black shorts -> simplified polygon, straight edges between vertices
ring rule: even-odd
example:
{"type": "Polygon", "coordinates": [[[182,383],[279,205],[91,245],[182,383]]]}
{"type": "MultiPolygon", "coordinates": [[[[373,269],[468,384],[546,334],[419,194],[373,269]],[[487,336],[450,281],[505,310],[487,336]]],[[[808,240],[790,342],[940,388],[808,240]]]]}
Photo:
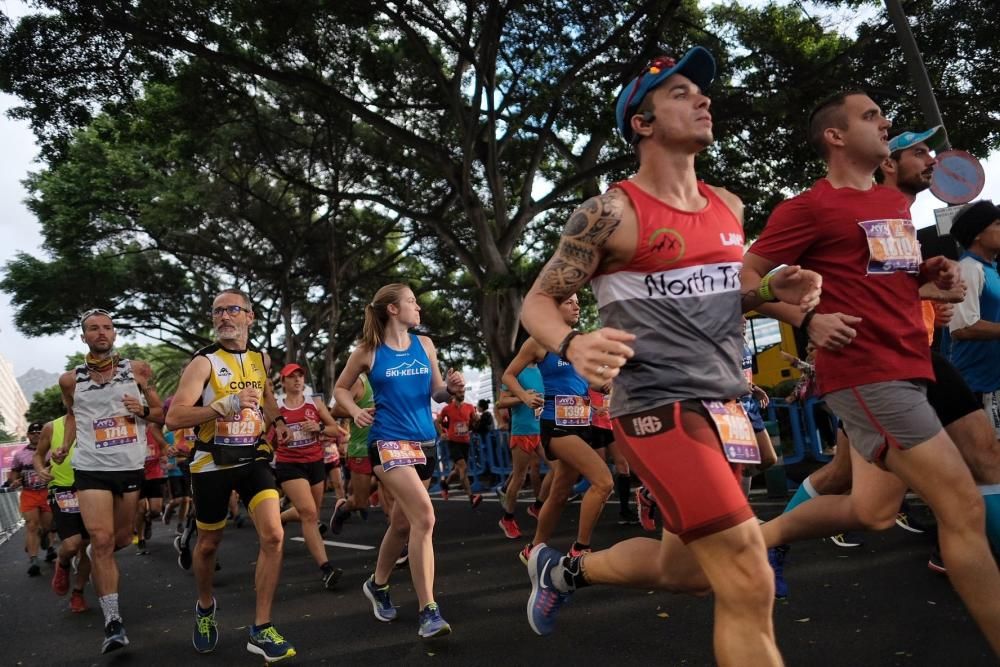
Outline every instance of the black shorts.
{"type": "Polygon", "coordinates": [[[89,540],[89,535],[86,530],[77,504],[76,511],[68,510],[62,508],[68,506],[72,507],[76,494],[76,487],[50,487],[49,501],[53,516],[55,527],[60,540],[65,540],[80,534],[83,540],[89,540]]]}
{"type": "Polygon", "coordinates": [[[78,491],[89,490],[101,490],[110,491],[113,495],[120,496],[129,493],[139,491],[144,481],[144,469],[126,471],[87,471],[74,469],[75,477],[75,485],[78,491]]]}
{"type": "Polygon", "coordinates": [[[201,530],[221,530],[225,526],[231,492],[235,490],[251,514],[259,502],[268,498],[279,499],[274,477],[268,464],[262,460],[231,468],[201,472],[192,474],[192,488],[195,505],[196,525],[201,530]]]}
{"type": "Polygon", "coordinates": [[[950,424],[967,415],[983,408],[982,401],[978,400],[954,366],[945,358],[936,352],[931,351],[931,356],[933,369],[936,380],[928,385],[927,400],[936,413],[942,425],[946,427],[950,424]]]}
{"type": "Polygon", "coordinates": [[[159,478],[155,479],[144,479],[143,483],[140,488],[140,499],[162,499],[164,496],[164,487],[166,482],[166,478],[159,478]]]}
{"type": "Polygon", "coordinates": [[[171,499],[190,497],[191,493],[190,488],[190,475],[183,475],[181,476],[169,476],[167,479],[171,499]]]}
{"type": "Polygon", "coordinates": [[[460,460],[468,460],[470,449],[470,442],[464,442],[445,440],[449,454],[449,457],[453,464],[460,460]]]}
{"type": "Polygon", "coordinates": [[[613,444],[615,439],[613,430],[609,428],[604,428],[591,425],[591,446],[594,450],[605,448],[613,444]]]}
{"type": "MultiPolygon", "coordinates": [[[[426,459],[426,463],[413,466],[417,473],[420,480],[425,481],[431,479],[435,471],[437,462],[436,453],[436,448],[433,444],[422,448],[426,459]]],[[[369,447],[369,458],[373,471],[378,469],[381,465],[381,459],[373,442],[369,447]]]]}
{"type": "Polygon", "coordinates": [[[298,479],[303,479],[307,480],[310,486],[323,483],[326,477],[325,465],[322,460],[307,463],[289,462],[276,462],[275,467],[275,477],[279,485],[291,480],[298,479]]]}
{"type": "Polygon", "coordinates": [[[584,426],[564,426],[556,425],[555,420],[540,419],[540,433],[541,441],[545,454],[547,460],[554,461],[559,459],[552,452],[550,448],[551,439],[572,436],[576,436],[582,440],[588,445],[592,446],[592,428],[590,425],[584,426]]]}

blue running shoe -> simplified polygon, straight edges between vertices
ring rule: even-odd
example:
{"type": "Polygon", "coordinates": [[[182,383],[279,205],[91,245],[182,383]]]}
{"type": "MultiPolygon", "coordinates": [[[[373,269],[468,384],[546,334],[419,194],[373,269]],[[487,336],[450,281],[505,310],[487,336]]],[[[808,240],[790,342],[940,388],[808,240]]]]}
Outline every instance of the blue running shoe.
{"type": "Polygon", "coordinates": [[[251,626],[248,643],[246,647],[249,652],[264,657],[266,663],[271,663],[295,656],[296,652],[293,646],[283,638],[270,623],[260,627],[251,626]]]}
{"type": "Polygon", "coordinates": [[[788,595],[788,587],[783,575],[784,564],[787,554],[790,549],[789,545],[780,545],[776,547],[768,549],[768,561],[774,573],[775,587],[775,599],[786,599],[788,595]]]}
{"type": "Polygon", "coordinates": [[[419,614],[419,629],[418,633],[421,638],[430,638],[441,637],[450,634],[451,630],[450,626],[441,616],[437,603],[429,603],[425,607],[419,614]]]}
{"type": "Polygon", "coordinates": [[[129,643],[125,630],[120,620],[116,619],[109,622],[105,627],[105,638],[102,645],[101,653],[106,654],[124,647],[128,645],[129,643]]]}
{"type": "Polygon", "coordinates": [[[555,617],[559,609],[570,597],[572,593],[559,591],[555,586],[552,577],[552,571],[559,563],[564,554],[541,543],[532,549],[528,562],[528,571],[532,586],[532,590],[527,605],[527,615],[530,626],[535,633],[542,636],[550,634],[554,629],[555,617]]]}
{"type": "Polygon", "coordinates": [[[203,610],[196,602],[196,624],[192,639],[193,646],[200,653],[211,653],[216,647],[218,642],[219,636],[217,624],[215,618],[215,614],[217,606],[214,598],[210,610],[203,610]]]}
{"type": "Polygon", "coordinates": [[[363,585],[363,591],[366,597],[371,601],[375,617],[379,620],[385,622],[390,622],[396,618],[397,612],[391,601],[389,594],[389,588],[388,584],[377,589],[374,584],[374,575],[371,575],[363,585]]]}

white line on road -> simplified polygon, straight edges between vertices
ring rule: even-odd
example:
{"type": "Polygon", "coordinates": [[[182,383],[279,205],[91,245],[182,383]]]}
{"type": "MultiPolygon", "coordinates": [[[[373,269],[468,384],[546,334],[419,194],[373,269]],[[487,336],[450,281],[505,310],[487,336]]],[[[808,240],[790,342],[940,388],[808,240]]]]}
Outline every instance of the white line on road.
{"type": "MultiPolygon", "coordinates": [[[[326,545],[336,547],[340,547],[352,549],[366,551],[374,550],[376,547],[372,546],[341,542],[324,540],[323,543],[326,545]]],[[[292,537],[291,540],[303,542],[305,540],[301,537],[292,537]]]]}

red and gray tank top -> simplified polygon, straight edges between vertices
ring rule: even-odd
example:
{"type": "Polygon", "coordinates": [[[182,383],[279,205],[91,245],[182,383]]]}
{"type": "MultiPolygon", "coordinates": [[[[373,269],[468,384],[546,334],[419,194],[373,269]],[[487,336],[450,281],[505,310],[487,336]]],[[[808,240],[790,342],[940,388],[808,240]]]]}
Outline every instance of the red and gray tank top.
{"type": "Polygon", "coordinates": [[[709,203],[696,213],[679,210],[648,194],[630,181],[614,184],[629,197],[638,217],[636,256],[625,266],[591,279],[603,325],[635,333],[634,354],[615,381],[611,408],[612,416],[619,417],[686,399],[732,399],[745,393],[746,383],[741,371],[742,336],[740,282],[745,237],[740,222],[725,203],[706,184],[698,182],[698,190],[709,203]]]}

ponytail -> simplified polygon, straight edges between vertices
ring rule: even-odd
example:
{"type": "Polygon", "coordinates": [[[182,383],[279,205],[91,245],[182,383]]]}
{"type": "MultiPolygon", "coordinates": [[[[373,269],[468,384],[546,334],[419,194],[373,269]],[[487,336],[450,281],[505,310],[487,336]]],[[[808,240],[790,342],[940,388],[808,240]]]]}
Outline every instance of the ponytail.
{"type": "Polygon", "coordinates": [[[392,304],[399,304],[404,291],[410,289],[407,285],[400,283],[393,283],[382,287],[377,291],[372,301],[365,305],[361,343],[373,352],[383,343],[385,336],[385,328],[389,318],[388,306],[392,304]]]}

